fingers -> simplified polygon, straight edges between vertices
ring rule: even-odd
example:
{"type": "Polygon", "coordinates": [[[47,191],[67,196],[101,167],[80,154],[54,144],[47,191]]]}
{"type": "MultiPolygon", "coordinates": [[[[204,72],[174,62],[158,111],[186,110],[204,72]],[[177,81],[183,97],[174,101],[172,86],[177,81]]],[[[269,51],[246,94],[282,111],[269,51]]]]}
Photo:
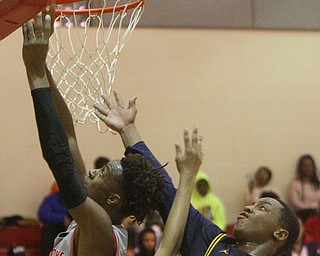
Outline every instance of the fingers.
{"type": "Polygon", "coordinates": [[[113,107],[113,105],[109,97],[110,96],[104,95],[102,95],[102,97],[105,103],[109,109],[112,109],[113,107]]]}
{"type": "Polygon", "coordinates": [[[182,153],[181,146],[178,144],[175,145],[176,151],[176,159],[181,159],[182,155],[182,153]]]}
{"type": "Polygon", "coordinates": [[[203,137],[198,135],[198,129],[199,128],[195,127],[191,136],[191,144],[190,142],[190,138],[188,130],[185,129],[184,132],[184,137],[185,149],[186,153],[191,153],[191,152],[195,153],[202,154],[202,141],[203,137]]]}
{"type": "Polygon", "coordinates": [[[51,20],[50,26],[50,30],[51,32],[49,36],[51,36],[52,32],[53,34],[54,29],[55,13],[56,1],[54,0],[52,4],[50,6],[48,15],[49,13],[51,20]]]}
{"type": "Polygon", "coordinates": [[[191,150],[191,146],[190,141],[189,134],[188,130],[185,129],[183,134],[184,138],[185,150],[186,152],[190,152],[191,150]]]}
{"type": "MultiPolygon", "coordinates": [[[[124,105],[123,100],[118,90],[115,90],[114,93],[115,98],[117,107],[125,108],[124,105]]],[[[128,108],[131,109],[137,110],[136,109],[136,104],[137,96],[132,97],[129,101],[129,105],[128,108]]]]}
{"type": "MultiPolygon", "coordinates": [[[[107,115],[108,115],[109,111],[115,108],[114,104],[113,104],[108,95],[102,95],[102,97],[107,107],[106,109],[106,107],[96,103],[92,106],[96,109],[102,113],[102,114],[107,115]]],[[[116,98],[116,103],[117,107],[119,107],[123,108],[123,102],[119,92],[115,90],[114,92],[115,100],[116,98]]]]}
{"type": "Polygon", "coordinates": [[[202,141],[203,137],[201,135],[199,142],[198,150],[198,154],[201,160],[202,163],[204,155],[204,154],[202,150],[202,141]]]}
{"type": "Polygon", "coordinates": [[[47,14],[43,21],[43,13],[41,12],[39,13],[38,13],[34,19],[30,20],[25,24],[22,26],[24,41],[25,46],[29,43],[38,43],[42,42],[43,43],[47,43],[49,38],[51,34],[51,16],[47,14]]]}
{"type": "Polygon", "coordinates": [[[193,130],[192,137],[192,147],[198,146],[198,129],[196,126],[193,130]]]}
{"type": "Polygon", "coordinates": [[[27,24],[25,24],[27,23],[23,24],[22,28],[23,34],[23,42],[25,46],[28,42],[28,35],[27,24]]]}
{"type": "Polygon", "coordinates": [[[196,127],[194,127],[192,137],[192,149],[196,151],[200,154],[202,154],[202,141],[203,137],[198,135],[198,128],[196,127]]]}
{"type": "Polygon", "coordinates": [[[102,119],[98,116],[102,115],[107,116],[109,111],[103,106],[99,104],[96,103],[92,106],[96,109],[95,112],[100,119],[102,119]],[[99,115],[97,114],[98,112],[99,114],[99,115]]]}
{"type": "Polygon", "coordinates": [[[26,37],[28,42],[30,42],[34,41],[35,37],[34,29],[33,24],[33,23],[31,20],[27,22],[26,25],[27,30],[26,33],[27,37],[26,37]]]}
{"type": "Polygon", "coordinates": [[[129,108],[132,109],[136,110],[136,101],[138,97],[136,96],[132,97],[129,101],[129,108]]]}
{"type": "Polygon", "coordinates": [[[42,12],[41,12],[36,15],[35,20],[34,31],[36,39],[39,40],[43,37],[43,21],[42,12]]]}
{"type": "Polygon", "coordinates": [[[114,92],[114,96],[116,101],[117,106],[120,107],[124,108],[124,106],[123,101],[119,92],[120,91],[115,90],[114,92]]]}
{"type": "Polygon", "coordinates": [[[95,103],[94,105],[93,103],[93,107],[95,108],[94,114],[95,112],[95,114],[99,119],[105,123],[107,123],[108,116],[109,112],[110,111],[103,106],[97,103],[95,103]]]}
{"type": "Polygon", "coordinates": [[[98,107],[95,111],[96,116],[102,121],[105,123],[107,122],[108,115],[104,113],[103,113],[98,107]]]}
{"type": "Polygon", "coordinates": [[[203,154],[202,151],[202,143],[203,137],[201,136],[199,136],[198,143],[198,151],[202,154],[203,154]]]}
{"type": "MultiPolygon", "coordinates": [[[[53,22],[53,20],[54,20],[55,10],[56,5],[56,1],[53,1],[49,8],[49,12],[48,13],[50,16],[53,22]]],[[[53,24],[52,22],[52,27],[53,25],[53,24]]]]}
{"type": "MultiPolygon", "coordinates": [[[[54,26],[55,14],[56,1],[54,0],[53,0],[50,6],[49,6],[42,10],[42,19],[45,20],[45,18],[48,14],[50,16],[50,33],[47,37],[47,33],[45,34],[45,38],[49,38],[52,34],[54,30],[54,26]]],[[[45,24],[45,30],[48,29],[45,32],[49,31],[48,28],[47,29],[45,24]]]]}
{"type": "Polygon", "coordinates": [[[188,131],[188,130],[185,129],[183,134],[185,146],[185,150],[183,153],[181,147],[177,144],[175,145],[176,149],[176,156],[175,160],[176,160],[177,167],[180,173],[184,172],[183,173],[188,176],[189,175],[194,175],[198,172],[199,168],[202,163],[204,154],[203,155],[202,148],[202,137],[198,135],[198,128],[194,128],[191,136],[188,131]]]}
{"type": "MultiPolygon", "coordinates": [[[[124,105],[123,100],[119,91],[115,90],[113,93],[115,98],[116,104],[116,106],[122,109],[125,109],[124,105]]],[[[115,106],[111,100],[107,95],[102,95],[102,99],[103,98],[106,105],[110,110],[114,108],[115,108],[115,106]]],[[[129,109],[133,109],[136,110],[136,104],[137,96],[133,96],[129,101],[129,109]]]]}
{"type": "Polygon", "coordinates": [[[44,32],[44,37],[45,39],[49,39],[50,36],[52,31],[50,30],[52,29],[51,25],[52,21],[51,23],[51,17],[50,15],[46,15],[45,17],[44,32]]]}

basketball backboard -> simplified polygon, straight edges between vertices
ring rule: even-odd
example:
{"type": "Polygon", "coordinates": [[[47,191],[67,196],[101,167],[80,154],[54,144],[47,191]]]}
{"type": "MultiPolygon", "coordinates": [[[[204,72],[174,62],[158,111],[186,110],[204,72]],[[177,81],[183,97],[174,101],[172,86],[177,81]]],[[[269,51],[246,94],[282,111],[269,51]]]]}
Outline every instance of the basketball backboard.
{"type": "Polygon", "coordinates": [[[1,40],[10,34],[18,28],[27,21],[36,15],[40,11],[45,7],[50,4],[52,0],[0,0],[0,11],[1,9],[0,16],[0,40],[1,40]]]}

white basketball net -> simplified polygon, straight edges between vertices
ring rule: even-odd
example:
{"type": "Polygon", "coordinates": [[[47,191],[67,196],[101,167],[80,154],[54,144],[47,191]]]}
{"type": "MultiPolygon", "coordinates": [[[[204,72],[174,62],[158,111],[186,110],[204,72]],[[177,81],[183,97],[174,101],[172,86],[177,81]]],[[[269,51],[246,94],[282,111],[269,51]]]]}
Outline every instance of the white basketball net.
{"type": "MultiPolygon", "coordinates": [[[[128,38],[136,26],[143,12],[144,6],[143,2],[139,2],[138,6],[129,10],[126,6],[133,1],[127,0],[116,0],[111,13],[105,13],[101,12],[96,14],[90,12],[86,15],[76,15],[74,11],[72,15],[61,14],[55,21],[55,30],[50,39],[50,44],[47,62],[52,74],[63,97],[72,115],[75,124],[91,122],[97,124],[98,129],[101,133],[107,130],[106,125],[101,125],[100,121],[94,113],[93,103],[97,102],[103,105],[101,94],[110,94],[114,84],[116,65],[120,54],[128,38]],[[116,11],[116,6],[125,5],[125,8],[121,11],[116,11]]],[[[56,9],[65,9],[80,10],[84,6],[90,9],[97,8],[96,4],[97,0],[88,0],[90,1],[59,5],[58,4],[56,9]]],[[[97,7],[102,8],[107,7],[106,0],[98,0],[102,3],[97,7]]]]}

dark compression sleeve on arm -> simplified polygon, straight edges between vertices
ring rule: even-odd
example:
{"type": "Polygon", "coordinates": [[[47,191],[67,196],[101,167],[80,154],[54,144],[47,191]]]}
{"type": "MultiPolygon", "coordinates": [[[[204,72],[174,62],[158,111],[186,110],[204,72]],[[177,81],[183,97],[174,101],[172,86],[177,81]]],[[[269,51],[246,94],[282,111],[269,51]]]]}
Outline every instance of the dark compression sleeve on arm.
{"type": "Polygon", "coordinates": [[[51,96],[51,92],[49,88],[41,88],[32,90],[32,95],[34,106],[36,119],[42,152],[44,158],[47,162],[59,186],[61,196],[65,204],[68,209],[74,208],[85,200],[87,195],[85,187],[75,166],[69,149],[68,140],[64,128],[54,104],[51,96]]]}

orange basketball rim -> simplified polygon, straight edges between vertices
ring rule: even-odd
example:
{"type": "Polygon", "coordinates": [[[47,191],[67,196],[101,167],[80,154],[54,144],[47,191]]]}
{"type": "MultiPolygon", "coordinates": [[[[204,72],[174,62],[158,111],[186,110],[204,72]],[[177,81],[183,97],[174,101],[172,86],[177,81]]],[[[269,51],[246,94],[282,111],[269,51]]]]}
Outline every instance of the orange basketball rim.
{"type": "Polygon", "coordinates": [[[44,8],[50,4],[52,0],[2,0],[0,3],[0,11],[1,9],[0,16],[0,40],[1,40],[10,34],[18,28],[27,21],[29,20],[42,10],[44,8]]]}
{"type": "MultiPolygon", "coordinates": [[[[129,10],[134,8],[145,3],[145,0],[137,0],[135,1],[129,1],[125,4],[112,6],[106,6],[102,8],[93,8],[77,10],[72,10],[56,9],[56,14],[61,15],[79,15],[96,14],[107,13],[123,11],[124,10],[129,10]]],[[[78,2],[81,2],[81,0],[56,0],[57,4],[66,4],[78,2]]]]}
{"type": "MultiPolygon", "coordinates": [[[[1,0],[0,3],[0,41],[9,35],[21,26],[27,21],[34,17],[38,13],[44,8],[49,5],[54,1],[52,0],[1,0]]],[[[136,7],[144,3],[144,0],[137,0],[125,5],[113,6],[101,8],[92,9],[76,10],[56,10],[56,13],[67,15],[84,15],[89,13],[93,14],[122,11],[122,10],[126,9],[128,10],[136,7]]],[[[56,3],[59,4],[65,4],[77,2],[80,0],[57,0],[56,3]]]]}

